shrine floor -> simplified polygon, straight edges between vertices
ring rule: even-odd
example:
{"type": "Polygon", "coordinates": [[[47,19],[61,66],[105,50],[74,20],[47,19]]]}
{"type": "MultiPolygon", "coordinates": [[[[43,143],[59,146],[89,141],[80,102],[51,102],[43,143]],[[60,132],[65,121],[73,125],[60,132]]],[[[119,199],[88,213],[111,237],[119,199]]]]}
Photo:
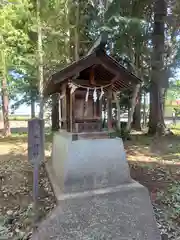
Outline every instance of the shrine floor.
{"type": "MultiPolygon", "coordinates": [[[[180,206],[179,204],[180,190],[180,131],[177,130],[175,136],[167,137],[157,140],[142,134],[133,134],[131,141],[125,142],[125,147],[131,171],[131,176],[142,184],[146,186],[149,190],[153,203],[158,225],[162,232],[167,232],[170,239],[177,239],[180,234],[180,230],[178,226],[180,223],[180,206]]],[[[1,189],[0,198],[0,226],[3,231],[0,231],[0,236],[9,236],[2,239],[15,239],[15,237],[25,235],[24,239],[30,239],[33,223],[32,210],[32,169],[27,160],[27,147],[26,143],[27,139],[27,135],[14,135],[9,138],[0,138],[0,185],[1,189]]],[[[39,220],[44,219],[49,212],[53,209],[56,204],[51,187],[43,166],[40,171],[40,203],[41,209],[39,213],[39,220]]],[[[49,152],[51,137],[47,137],[47,156],[49,152]]]]}

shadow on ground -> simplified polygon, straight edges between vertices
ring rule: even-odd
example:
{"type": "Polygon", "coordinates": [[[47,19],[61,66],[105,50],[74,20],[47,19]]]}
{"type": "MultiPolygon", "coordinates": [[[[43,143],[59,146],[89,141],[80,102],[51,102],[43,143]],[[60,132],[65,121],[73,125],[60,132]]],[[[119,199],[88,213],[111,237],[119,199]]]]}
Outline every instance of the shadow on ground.
{"type": "Polygon", "coordinates": [[[133,135],[131,141],[129,141],[125,142],[125,147],[127,151],[128,157],[129,155],[129,160],[140,161],[161,161],[180,162],[180,136],[175,136],[177,135],[171,136],[166,136],[158,138],[152,137],[150,137],[146,135],[133,135]]]}

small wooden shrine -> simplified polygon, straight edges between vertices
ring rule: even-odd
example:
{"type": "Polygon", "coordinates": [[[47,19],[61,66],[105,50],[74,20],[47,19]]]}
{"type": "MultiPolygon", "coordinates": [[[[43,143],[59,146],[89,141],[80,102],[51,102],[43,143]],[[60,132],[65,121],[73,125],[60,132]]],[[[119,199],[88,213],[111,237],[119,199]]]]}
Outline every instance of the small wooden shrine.
{"type": "Polygon", "coordinates": [[[112,104],[113,92],[122,91],[128,88],[132,88],[141,81],[140,79],[130,72],[101,49],[96,49],[85,57],[61,70],[51,75],[44,89],[44,96],[47,97],[55,93],[60,93],[60,114],[61,128],[73,133],[88,132],[98,132],[102,131],[102,103],[104,98],[106,98],[106,102],[108,115],[108,130],[112,130],[112,104]]]}

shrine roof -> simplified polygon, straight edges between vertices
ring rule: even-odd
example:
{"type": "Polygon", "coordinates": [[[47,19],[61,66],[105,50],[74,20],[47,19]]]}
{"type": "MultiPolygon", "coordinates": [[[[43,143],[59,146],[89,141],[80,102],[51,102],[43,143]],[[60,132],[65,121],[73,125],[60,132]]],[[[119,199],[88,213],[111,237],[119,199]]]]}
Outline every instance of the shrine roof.
{"type": "Polygon", "coordinates": [[[47,81],[44,87],[44,91],[43,92],[45,97],[57,92],[60,92],[61,84],[72,79],[78,79],[79,78],[89,81],[90,71],[92,68],[94,69],[95,79],[96,80],[103,85],[110,83],[112,83],[112,87],[113,91],[119,91],[125,89],[130,89],[135,85],[141,82],[141,79],[136,76],[113,58],[103,51],[97,49],[81,59],[62,69],[52,74],[47,81]]]}

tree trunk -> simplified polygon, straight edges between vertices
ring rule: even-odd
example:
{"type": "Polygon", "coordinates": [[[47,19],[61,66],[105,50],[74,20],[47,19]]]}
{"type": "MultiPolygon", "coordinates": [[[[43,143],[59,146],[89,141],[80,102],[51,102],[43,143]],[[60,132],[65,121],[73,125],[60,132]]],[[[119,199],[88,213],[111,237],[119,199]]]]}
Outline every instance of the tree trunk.
{"type": "Polygon", "coordinates": [[[146,105],[146,94],[144,91],[143,98],[143,127],[146,127],[147,121],[147,115],[146,110],[147,112],[146,105]]]}
{"type": "Polygon", "coordinates": [[[52,97],[52,109],[51,113],[52,127],[52,131],[56,131],[60,129],[59,120],[59,95],[57,94],[53,94],[52,97]]]}
{"type": "Polygon", "coordinates": [[[79,16],[80,18],[79,13],[79,9],[80,11],[79,6],[79,0],[78,1],[76,5],[75,18],[75,19],[74,38],[75,42],[74,40],[75,51],[74,55],[75,53],[75,61],[78,61],[79,59],[79,43],[80,45],[79,40],[79,16]]]}
{"type": "Polygon", "coordinates": [[[4,75],[2,81],[2,109],[3,117],[4,129],[3,134],[4,136],[8,136],[11,135],[9,119],[9,100],[7,88],[7,82],[5,74],[4,75]]]}
{"type": "Polygon", "coordinates": [[[151,60],[152,66],[151,84],[150,93],[150,103],[149,126],[149,133],[152,134],[157,134],[161,135],[164,134],[165,128],[163,109],[163,98],[162,94],[163,90],[162,85],[164,78],[163,74],[164,62],[165,30],[165,24],[164,20],[166,16],[167,7],[166,6],[165,0],[156,0],[154,6],[154,29],[152,43],[153,41],[153,49],[152,62],[151,60]]]}
{"type": "Polygon", "coordinates": [[[133,116],[132,128],[138,131],[141,131],[141,104],[139,103],[137,104],[136,105],[133,116]]]}
{"type": "Polygon", "coordinates": [[[38,40],[37,44],[38,54],[38,71],[39,89],[39,106],[40,110],[39,111],[39,118],[43,119],[44,111],[44,106],[43,89],[43,50],[42,37],[42,33],[41,20],[40,13],[41,7],[40,0],[37,0],[37,16],[38,34],[38,40]]]}
{"type": "Polygon", "coordinates": [[[140,92],[139,92],[136,105],[135,108],[133,116],[132,128],[138,131],[141,131],[141,96],[140,92]]]}
{"type": "Polygon", "coordinates": [[[131,128],[131,125],[133,118],[134,111],[135,109],[137,96],[140,88],[140,84],[137,84],[134,89],[133,94],[131,101],[131,107],[128,112],[128,121],[126,127],[126,131],[129,132],[131,128]]]}
{"type": "Polygon", "coordinates": [[[33,90],[31,90],[31,118],[35,118],[35,104],[34,97],[33,90]]]}
{"type": "Polygon", "coordinates": [[[35,102],[32,98],[31,101],[31,118],[35,118],[35,102]]]}
{"type": "MultiPolygon", "coordinates": [[[[162,103],[163,101],[162,105],[163,103],[162,109],[163,107],[163,114],[166,114],[165,113],[165,105],[167,94],[167,88],[165,88],[164,90],[163,88],[162,97],[162,103]]],[[[166,115],[164,115],[164,116],[165,116],[166,115]]]]}
{"type": "Polygon", "coordinates": [[[119,99],[117,97],[117,93],[113,92],[114,99],[116,103],[117,115],[117,119],[116,117],[117,121],[116,126],[118,131],[122,130],[121,129],[120,113],[120,108],[119,99]]]}
{"type": "Polygon", "coordinates": [[[74,58],[74,28],[70,27],[73,26],[74,26],[74,12],[71,12],[75,9],[72,6],[72,1],[68,0],[64,2],[66,3],[65,4],[64,11],[66,18],[65,20],[66,24],[66,28],[67,36],[65,40],[64,47],[66,58],[66,63],[69,64],[72,60],[76,60],[74,58]],[[73,23],[72,21],[73,19],[73,23]]]}
{"type": "Polygon", "coordinates": [[[152,82],[151,84],[150,93],[150,105],[149,124],[149,134],[153,134],[152,135],[156,134],[163,135],[165,130],[164,116],[163,111],[163,105],[162,92],[161,92],[159,84],[156,84],[156,82],[152,82]]]}
{"type": "Polygon", "coordinates": [[[150,92],[150,105],[149,122],[149,134],[155,134],[157,129],[158,119],[158,115],[157,110],[158,112],[158,105],[157,107],[158,101],[157,103],[158,99],[158,90],[157,86],[155,82],[153,82],[151,83],[150,92]]]}
{"type": "Polygon", "coordinates": [[[7,87],[7,83],[6,66],[6,58],[5,53],[2,49],[1,53],[2,63],[2,73],[1,88],[2,94],[1,92],[2,98],[2,107],[3,119],[4,129],[3,134],[4,136],[8,136],[11,135],[10,125],[9,120],[9,97],[7,87]]]}
{"type": "MultiPolygon", "coordinates": [[[[137,84],[134,89],[132,98],[131,103],[131,107],[129,111],[128,112],[128,122],[126,127],[126,131],[129,132],[130,132],[131,126],[132,121],[134,120],[135,122],[137,129],[137,130],[141,129],[141,117],[140,113],[141,109],[140,96],[140,84],[137,84]],[[136,107],[137,103],[138,103],[137,100],[139,100],[139,106],[136,107]],[[133,115],[134,117],[134,119],[133,120],[133,115]]],[[[140,57],[140,53],[138,52],[139,53],[134,53],[135,68],[136,74],[137,76],[141,78],[141,72],[140,57]]]]}

